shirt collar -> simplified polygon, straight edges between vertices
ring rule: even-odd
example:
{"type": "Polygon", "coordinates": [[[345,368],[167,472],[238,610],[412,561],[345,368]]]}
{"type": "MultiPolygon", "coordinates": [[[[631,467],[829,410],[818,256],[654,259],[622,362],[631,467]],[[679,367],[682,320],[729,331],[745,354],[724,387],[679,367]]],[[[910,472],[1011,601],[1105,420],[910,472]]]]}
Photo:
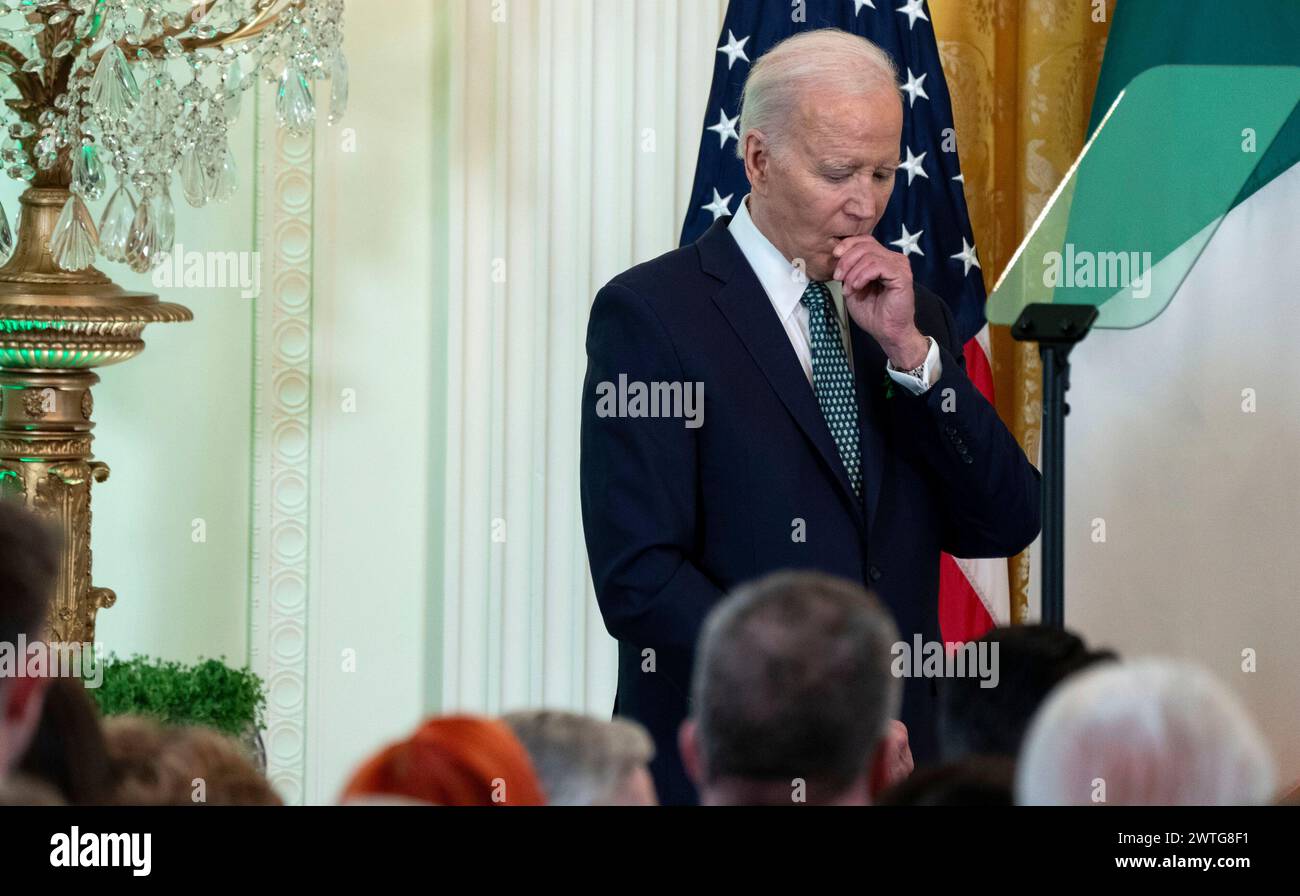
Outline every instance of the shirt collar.
{"type": "Polygon", "coordinates": [[[748,211],[748,195],[746,195],[728,226],[728,231],[736,242],[759,280],[782,321],[788,319],[798,305],[807,284],[806,277],[770,241],[755,225],[748,211]]]}
{"type": "MultiPolygon", "coordinates": [[[[736,241],[746,259],[754,271],[783,323],[799,306],[807,282],[806,276],[789,261],[755,225],[748,211],[748,193],[744,198],[728,226],[728,231],[736,241]]],[[[838,281],[828,281],[826,285],[830,291],[841,326],[847,328],[848,320],[842,296],[842,284],[838,281]]]]}

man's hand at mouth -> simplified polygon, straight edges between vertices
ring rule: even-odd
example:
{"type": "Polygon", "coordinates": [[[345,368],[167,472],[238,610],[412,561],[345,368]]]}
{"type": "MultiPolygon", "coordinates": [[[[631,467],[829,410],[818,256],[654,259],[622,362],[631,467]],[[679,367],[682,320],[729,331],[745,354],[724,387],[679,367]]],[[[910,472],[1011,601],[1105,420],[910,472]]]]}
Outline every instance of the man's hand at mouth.
{"type": "Polygon", "coordinates": [[[887,249],[869,234],[842,239],[833,251],[836,263],[833,279],[841,281],[847,310],[856,324],[878,341],[896,369],[910,370],[924,363],[929,347],[928,339],[915,326],[915,302],[911,266],[904,254],[887,249]]]}

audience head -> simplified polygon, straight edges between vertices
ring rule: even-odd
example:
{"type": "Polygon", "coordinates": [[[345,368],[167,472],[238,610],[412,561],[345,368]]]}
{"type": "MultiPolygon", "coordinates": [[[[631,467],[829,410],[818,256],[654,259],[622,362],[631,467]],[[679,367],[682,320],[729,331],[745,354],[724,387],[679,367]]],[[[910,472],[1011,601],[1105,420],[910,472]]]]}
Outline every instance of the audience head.
{"type": "MultiPolygon", "coordinates": [[[[46,624],[51,596],[57,574],[57,539],[43,521],[8,499],[0,502],[0,649],[12,654],[16,663],[23,663],[26,657],[18,655],[20,640],[39,641],[46,637],[46,624]]],[[[4,779],[23,754],[39,722],[47,678],[14,675],[0,676],[0,780],[4,779]]]]}
{"type": "Polygon", "coordinates": [[[1015,768],[1014,760],[1004,756],[972,756],[956,762],[921,769],[897,785],[888,789],[879,799],[880,805],[913,806],[1013,806],[1013,791],[1015,768]]]}
{"type": "Polygon", "coordinates": [[[885,782],[887,762],[885,740],[900,701],[900,682],[890,672],[891,649],[898,636],[887,611],[858,584],[821,574],[781,572],[742,587],[717,606],[704,625],[694,671],[692,718],[683,725],[680,739],[684,763],[706,803],[867,803],[885,782]]]}
{"type": "Polygon", "coordinates": [[[112,767],[98,709],[82,682],[75,678],[58,678],[50,681],[45,696],[43,709],[36,732],[17,767],[19,773],[43,782],[60,794],[62,800],[71,805],[93,805],[108,801],[113,796],[112,767]]]}
{"type": "Polygon", "coordinates": [[[1276,771],[1261,733],[1234,694],[1204,669],[1184,661],[1146,660],[1098,667],[1067,681],[1050,697],[1030,727],[1017,767],[1016,802],[1023,805],[1228,805],[1265,803],[1273,796],[1276,771]]]}
{"type": "Polygon", "coordinates": [[[1051,626],[1034,624],[994,628],[977,642],[996,646],[997,684],[989,688],[983,679],[974,676],[946,678],[940,693],[938,725],[942,758],[949,763],[970,755],[1018,756],[1024,735],[1034,714],[1053,689],[1068,677],[1096,663],[1116,659],[1114,652],[1089,650],[1081,638],[1070,632],[1051,626]]]}
{"type": "Polygon", "coordinates": [[[67,805],[56,790],[44,782],[19,773],[14,773],[0,783],[0,807],[61,806],[67,805]]]}
{"type": "Polygon", "coordinates": [[[200,726],[167,726],[149,718],[134,716],[111,716],[104,721],[104,730],[116,785],[113,802],[122,805],[281,805],[282,801],[239,743],[215,730],[200,726]]]}
{"type": "Polygon", "coordinates": [[[656,805],[657,801],[648,766],[653,754],[653,742],[641,725],[622,719],[597,719],[575,713],[551,710],[535,710],[510,713],[502,717],[527,750],[550,805],[581,806],[610,805],[656,805]]]}
{"type": "Polygon", "coordinates": [[[448,806],[541,805],[545,802],[543,791],[524,747],[503,721],[469,716],[434,718],[420,726],[409,738],[388,746],[361,766],[343,791],[343,802],[372,802],[375,797],[395,797],[448,806]]]}

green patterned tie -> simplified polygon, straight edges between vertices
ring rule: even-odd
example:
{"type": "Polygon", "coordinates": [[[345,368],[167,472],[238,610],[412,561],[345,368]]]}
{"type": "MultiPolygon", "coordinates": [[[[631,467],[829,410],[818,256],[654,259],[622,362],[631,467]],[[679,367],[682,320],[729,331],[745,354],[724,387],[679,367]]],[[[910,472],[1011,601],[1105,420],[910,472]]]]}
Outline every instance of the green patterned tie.
{"type": "Polygon", "coordinates": [[[812,359],[813,388],[822,412],[834,440],[856,496],[860,497],[862,483],[857,405],[852,373],[846,355],[833,299],[824,282],[810,281],[801,298],[801,303],[809,310],[809,331],[812,359]]]}

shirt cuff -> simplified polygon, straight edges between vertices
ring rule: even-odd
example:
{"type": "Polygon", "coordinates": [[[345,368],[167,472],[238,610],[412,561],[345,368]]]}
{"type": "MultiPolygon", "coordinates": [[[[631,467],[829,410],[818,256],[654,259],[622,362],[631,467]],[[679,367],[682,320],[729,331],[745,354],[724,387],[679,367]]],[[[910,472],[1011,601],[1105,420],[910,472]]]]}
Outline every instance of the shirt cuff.
{"type": "Polygon", "coordinates": [[[910,373],[897,370],[889,360],[886,365],[887,373],[894,381],[914,395],[920,395],[927,391],[942,375],[942,366],[937,341],[932,337],[927,337],[929,344],[929,349],[923,365],[921,377],[912,376],[910,373]]]}

